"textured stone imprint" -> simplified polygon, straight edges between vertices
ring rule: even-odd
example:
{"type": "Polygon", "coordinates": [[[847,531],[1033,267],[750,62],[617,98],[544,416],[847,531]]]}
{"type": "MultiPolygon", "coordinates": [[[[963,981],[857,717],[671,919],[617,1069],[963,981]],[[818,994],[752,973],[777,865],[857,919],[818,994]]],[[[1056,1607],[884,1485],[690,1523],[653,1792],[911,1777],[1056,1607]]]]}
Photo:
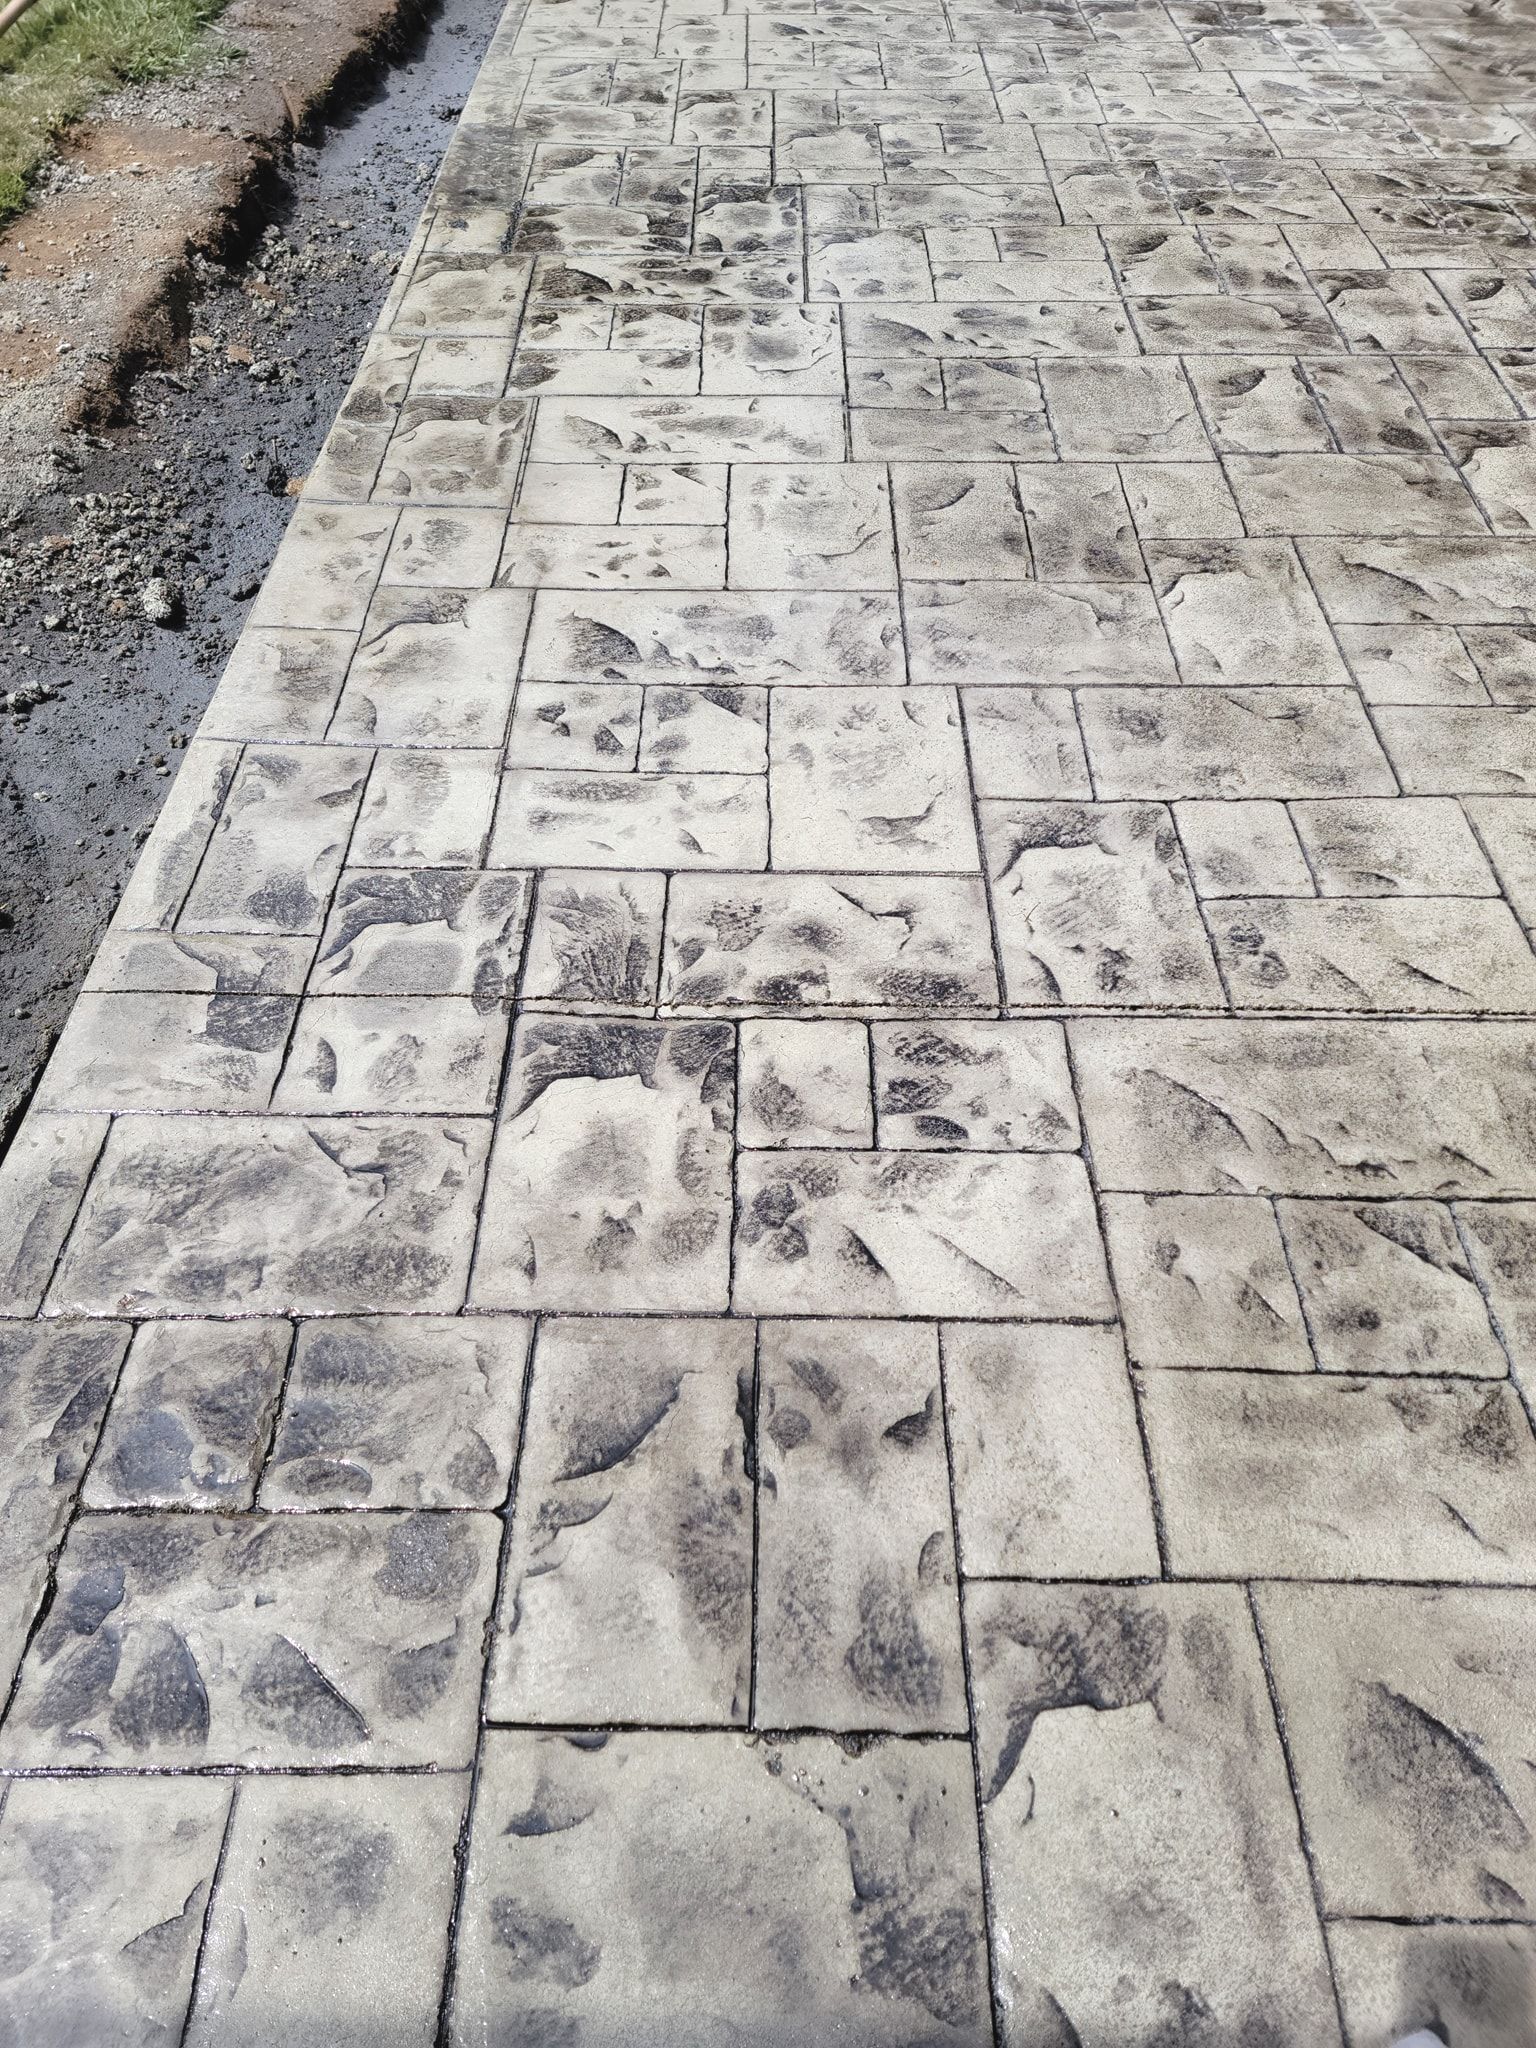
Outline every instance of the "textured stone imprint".
{"type": "Polygon", "coordinates": [[[1523,0],[529,0],[500,26],[373,341],[0,1178],[0,2041],[419,2048],[1381,2048],[1420,2027],[1458,2048],[1536,2045],[1536,30],[1523,0]]]}

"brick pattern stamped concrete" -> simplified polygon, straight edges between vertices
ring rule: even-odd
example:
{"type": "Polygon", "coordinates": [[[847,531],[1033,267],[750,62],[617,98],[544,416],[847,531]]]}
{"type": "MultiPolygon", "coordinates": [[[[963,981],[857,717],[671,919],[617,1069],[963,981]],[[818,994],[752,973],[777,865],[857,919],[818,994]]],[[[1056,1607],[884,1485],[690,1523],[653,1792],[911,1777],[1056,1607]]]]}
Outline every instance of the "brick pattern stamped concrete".
{"type": "Polygon", "coordinates": [[[1536,13],[1418,0],[528,0],[497,36],[377,334],[0,1179],[1,2040],[310,2048],[1381,2048],[1419,2027],[1457,2048],[1536,2045],[1536,13]]]}

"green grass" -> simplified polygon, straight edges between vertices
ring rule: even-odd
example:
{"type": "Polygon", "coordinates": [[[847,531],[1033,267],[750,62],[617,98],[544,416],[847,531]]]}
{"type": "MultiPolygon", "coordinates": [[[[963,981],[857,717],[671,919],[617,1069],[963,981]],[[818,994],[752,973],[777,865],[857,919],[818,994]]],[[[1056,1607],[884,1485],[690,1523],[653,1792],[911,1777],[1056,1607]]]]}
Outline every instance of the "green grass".
{"type": "Polygon", "coordinates": [[[0,39],[0,223],[15,214],[25,202],[29,185],[54,139],[100,95],[121,83],[163,78],[195,68],[206,52],[200,47],[206,25],[220,12],[226,0],[41,0],[0,39]]]}

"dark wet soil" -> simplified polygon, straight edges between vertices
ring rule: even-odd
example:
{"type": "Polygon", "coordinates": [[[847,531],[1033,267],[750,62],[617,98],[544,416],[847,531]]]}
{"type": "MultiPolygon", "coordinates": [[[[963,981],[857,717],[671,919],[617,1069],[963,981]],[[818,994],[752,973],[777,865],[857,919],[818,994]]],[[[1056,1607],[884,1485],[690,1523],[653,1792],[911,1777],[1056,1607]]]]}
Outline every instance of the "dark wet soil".
{"type": "Polygon", "coordinates": [[[254,253],[237,270],[204,265],[186,366],[144,374],[129,392],[125,424],[58,453],[54,484],[0,534],[0,1145],[9,1136],[29,1096],[293,509],[290,481],[306,474],[340,402],[502,7],[502,0],[445,0],[429,24],[368,97],[295,153],[291,178],[254,253]],[[167,610],[172,622],[153,624],[145,610],[167,610]]]}

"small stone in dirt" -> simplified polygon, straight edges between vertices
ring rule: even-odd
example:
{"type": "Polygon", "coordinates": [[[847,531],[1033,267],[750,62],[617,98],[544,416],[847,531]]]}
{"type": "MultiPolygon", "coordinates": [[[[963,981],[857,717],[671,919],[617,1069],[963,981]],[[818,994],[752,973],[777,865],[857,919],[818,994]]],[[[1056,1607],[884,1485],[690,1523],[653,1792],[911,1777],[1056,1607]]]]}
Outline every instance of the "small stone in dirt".
{"type": "Polygon", "coordinates": [[[17,688],[0,694],[0,710],[10,713],[28,711],[36,705],[49,700],[56,694],[51,685],[40,681],[21,685],[17,688]]]}
{"type": "Polygon", "coordinates": [[[261,577],[258,573],[237,578],[227,586],[227,594],[232,601],[241,602],[255,597],[261,588],[261,577]]]}
{"type": "Polygon", "coordinates": [[[152,577],[142,586],[139,598],[140,608],[145,618],[154,625],[168,627],[174,625],[181,614],[182,602],[180,590],[165,577],[152,577]]]}

